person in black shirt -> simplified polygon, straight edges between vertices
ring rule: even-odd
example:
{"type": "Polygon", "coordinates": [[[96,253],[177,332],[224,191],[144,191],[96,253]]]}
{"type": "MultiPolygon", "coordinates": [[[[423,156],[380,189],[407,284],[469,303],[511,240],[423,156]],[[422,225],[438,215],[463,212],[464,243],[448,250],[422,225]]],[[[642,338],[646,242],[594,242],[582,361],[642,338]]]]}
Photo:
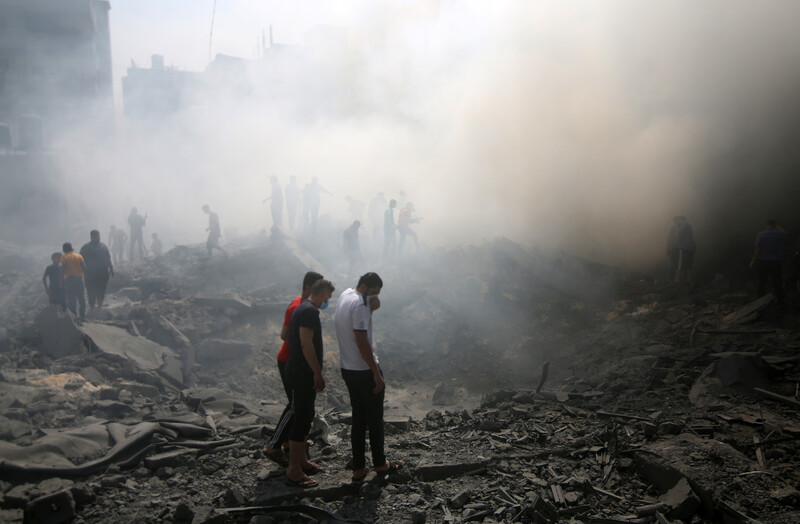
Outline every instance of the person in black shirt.
{"type": "Polygon", "coordinates": [[[98,308],[102,308],[109,278],[114,275],[114,270],[110,253],[106,245],[100,242],[100,234],[98,230],[92,230],[90,233],[90,242],[81,247],[80,253],[83,258],[86,265],[85,282],[90,309],[94,309],[96,303],[98,308]]]}
{"type": "Polygon", "coordinates": [[[325,380],[322,373],[323,351],[322,333],[319,310],[325,309],[335,288],[330,281],[323,279],[314,283],[308,298],[297,307],[290,322],[289,335],[290,352],[286,368],[287,379],[292,389],[292,396],[295,413],[289,436],[290,457],[285,483],[291,487],[310,488],[319,484],[309,476],[324,471],[321,467],[309,461],[306,454],[306,436],[309,432],[314,415],[314,405],[317,392],[323,391],[325,387],[325,380]]]}
{"type": "Polygon", "coordinates": [[[66,298],[62,282],[62,269],[60,265],[61,252],[56,252],[51,255],[52,264],[45,269],[42,281],[46,292],[49,298],[49,304],[54,305],[61,305],[62,311],[66,311],[66,298]]]}

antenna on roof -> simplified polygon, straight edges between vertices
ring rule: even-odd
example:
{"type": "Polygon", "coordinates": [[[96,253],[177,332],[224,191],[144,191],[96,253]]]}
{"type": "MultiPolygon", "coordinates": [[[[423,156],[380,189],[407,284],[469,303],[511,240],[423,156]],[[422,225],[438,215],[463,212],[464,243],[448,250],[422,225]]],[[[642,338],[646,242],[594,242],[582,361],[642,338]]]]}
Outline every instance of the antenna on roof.
{"type": "Polygon", "coordinates": [[[216,0],[214,0],[213,3],[211,22],[209,41],[209,47],[208,62],[210,63],[212,59],[212,53],[213,31],[214,23],[216,7],[216,0]]]}

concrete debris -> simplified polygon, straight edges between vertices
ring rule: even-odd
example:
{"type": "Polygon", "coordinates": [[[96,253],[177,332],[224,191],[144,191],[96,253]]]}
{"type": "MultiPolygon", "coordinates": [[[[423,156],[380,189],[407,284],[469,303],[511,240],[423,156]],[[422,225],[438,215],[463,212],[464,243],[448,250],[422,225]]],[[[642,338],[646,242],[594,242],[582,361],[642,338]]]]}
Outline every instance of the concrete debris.
{"type": "Polygon", "coordinates": [[[363,483],[352,484],[350,400],[340,375],[331,314],[323,312],[326,389],[318,395],[310,458],[326,470],[314,476],[320,486],[304,491],[284,485],[284,471],[269,460],[264,451],[287,401],[275,361],[284,311],[307,269],[320,270],[342,289],[350,285],[336,257],[277,232],[257,245],[231,246],[229,257],[205,258],[205,246],[175,248],[157,259],[119,265],[106,306],[79,323],[72,315],[44,305],[39,274],[1,275],[0,335],[0,520],[107,522],[110,514],[120,521],[207,523],[329,521],[437,522],[800,522],[800,475],[792,465],[800,462],[797,379],[800,374],[800,322],[792,309],[779,309],[768,296],[757,300],[731,278],[684,288],[542,249],[529,249],[506,239],[434,254],[430,262],[386,268],[380,309],[374,316],[380,359],[386,379],[385,426],[387,458],[405,467],[387,477],[371,471],[363,483]]]}

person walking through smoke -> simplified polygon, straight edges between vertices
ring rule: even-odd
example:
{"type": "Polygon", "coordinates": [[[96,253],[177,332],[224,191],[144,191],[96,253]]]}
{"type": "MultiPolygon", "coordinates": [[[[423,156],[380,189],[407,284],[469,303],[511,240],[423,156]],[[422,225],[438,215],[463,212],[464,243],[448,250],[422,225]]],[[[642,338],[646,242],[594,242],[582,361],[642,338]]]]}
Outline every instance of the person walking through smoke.
{"type": "Polygon", "coordinates": [[[359,229],[361,225],[360,221],[356,220],[343,232],[343,247],[349,261],[348,276],[352,276],[357,266],[365,266],[365,260],[360,248],[359,229]]]}
{"type": "Polygon", "coordinates": [[[61,252],[56,252],[51,255],[51,260],[52,264],[46,267],[42,280],[46,294],[48,295],[49,305],[60,305],[62,311],[66,311],[66,300],[63,286],[62,277],[63,268],[60,264],[61,252]]]}
{"type": "Polygon", "coordinates": [[[156,232],[153,232],[151,236],[151,252],[154,257],[158,257],[162,255],[163,249],[163,245],[156,232]]]}
{"type": "Polygon", "coordinates": [[[85,278],[85,283],[88,299],[90,309],[95,309],[95,303],[98,308],[103,308],[104,299],[109,278],[114,276],[114,270],[110,253],[106,245],[100,242],[100,234],[98,230],[92,230],[90,233],[90,241],[81,247],[80,254],[84,260],[86,269],[85,278]]]}
{"type": "Polygon", "coordinates": [[[676,225],[676,245],[678,252],[678,261],[674,279],[675,283],[679,283],[685,280],[688,284],[692,282],[692,277],[691,273],[692,269],[696,246],[691,225],[687,222],[685,216],[679,216],[676,225]]]}
{"type": "Polygon", "coordinates": [[[318,281],[323,279],[322,275],[316,272],[310,271],[305,274],[302,283],[301,294],[290,303],[285,312],[283,325],[281,330],[280,337],[283,342],[277,356],[277,362],[280,375],[288,401],[286,406],[277,424],[272,437],[265,448],[265,453],[269,459],[284,467],[289,465],[282,452],[281,446],[288,443],[288,436],[294,417],[294,408],[292,402],[292,390],[286,375],[286,367],[290,352],[289,341],[289,333],[292,316],[299,305],[309,297],[313,285],[318,281]]]}
{"type": "Polygon", "coordinates": [[[296,176],[290,176],[290,182],[285,189],[285,197],[288,219],[290,230],[295,231],[296,218],[299,204],[300,191],[296,181],[296,176]]]}
{"type": "Polygon", "coordinates": [[[674,278],[677,273],[679,267],[680,253],[678,246],[678,231],[681,220],[681,216],[675,216],[673,219],[673,225],[670,229],[667,240],[667,244],[666,253],[669,259],[670,265],[670,278],[674,278]]]}
{"type": "Polygon", "coordinates": [[[109,240],[113,264],[119,265],[122,263],[125,245],[128,240],[128,236],[122,228],[117,229],[113,224],[110,228],[109,236],[109,240]]]}
{"type": "Polygon", "coordinates": [[[146,224],[147,214],[143,216],[139,215],[137,208],[133,207],[128,218],[131,233],[130,234],[131,243],[130,252],[130,260],[134,260],[136,252],[135,246],[138,246],[139,259],[145,258],[145,249],[143,241],[143,228],[146,224]]]}
{"type": "Polygon", "coordinates": [[[394,217],[394,209],[397,204],[396,200],[392,199],[384,213],[384,241],[383,260],[395,259],[397,248],[396,227],[394,217]]]}
{"type": "Polygon", "coordinates": [[[217,249],[227,256],[227,252],[219,246],[219,240],[221,236],[221,232],[219,220],[217,213],[211,211],[210,207],[206,203],[202,208],[203,212],[209,215],[209,226],[205,230],[209,233],[206,245],[209,257],[211,258],[213,249],[217,249]]]}
{"type": "Polygon", "coordinates": [[[762,298],[766,293],[766,286],[768,277],[772,279],[775,294],[779,305],[784,303],[783,277],[782,270],[783,258],[786,239],[786,232],[778,226],[775,219],[769,219],[766,224],[766,228],[757,235],[754,247],[754,252],[750,264],[750,268],[756,267],[758,296],[762,298]]]}
{"type": "Polygon", "coordinates": [[[283,224],[282,220],[283,208],[283,193],[277,177],[274,175],[270,177],[271,191],[271,195],[262,201],[264,203],[271,199],[271,214],[273,225],[282,226],[283,224]]]}
{"type": "Polygon", "coordinates": [[[67,242],[63,244],[62,248],[63,254],[60,259],[63,268],[62,277],[66,297],[67,307],[74,315],[78,315],[78,311],[77,307],[79,304],[80,321],[85,320],[86,304],[84,294],[84,278],[85,264],[83,258],[80,254],[75,253],[71,244],[67,242]]]}
{"type": "Polygon", "coordinates": [[[332,193],[318,183],[318,178],[314,175],[311,182],[304,187],[303,192],[303,212],[304,226],[310,224],[312,231],[316,231],[318,217],[321,200],[321,194],[324,193],[331,195],[332,193]]]}
{"type": "Polygon", "coordinates": [[[365,457],[366,447],[366,431],[369,430],[370,445],[373,467],[377,474],[382,475],[398,472],[403,468],[403,462],[391,462],[386,458],[384,446],[384,427],[383,408],[385,393],[384,378],[378,362],[372,327],[372,312],[380,306],[378,297],[383,286],[382,279],[375,272],[369,272],[361,276],[355,289],[349,287],[341,294],[337,303],[335,318],[336,333],[340,351],[341,373],[349,393],[352,411],[351,443],[353,464],[352,482],[362,482],[368,473],[365,457]]]}
{"type": "Polygon", "coordinates": [[[322,467],[309,461],[306,454],[307,446],[306,436],[309,432],[314,415],[315,394],[325,389],[325,380],[322,373],[323,357],[323,347],[322,330],[319,311],[326,308],[329,300],[335,288],[330,281],[323,279],[314,283],[308,298],[302,301],[295,311],[290,322],[289,337],[290,349],[286,372],[292,391],[292,401],[295,412],[289,435],[289,446],[290,450],[289,465],[286,471],[285,483],[291,487],[307,488],[316,487],[318,483],[310,477],[316,473],[324,471],[322,467]]]}
{"type": "Polygon", "coordinates": [[[398,220],[397,229],[400,234],[400,239],[397,250],[399,255],[401,253],[407,236],[409,236],[413,239],[415,246],[415,252],[419,252],[419,245],[417,235],[410,227],[411,224],[418,223],[421,219],[414,216],[414,204],[409,201],[401,211],[398,220]]]}

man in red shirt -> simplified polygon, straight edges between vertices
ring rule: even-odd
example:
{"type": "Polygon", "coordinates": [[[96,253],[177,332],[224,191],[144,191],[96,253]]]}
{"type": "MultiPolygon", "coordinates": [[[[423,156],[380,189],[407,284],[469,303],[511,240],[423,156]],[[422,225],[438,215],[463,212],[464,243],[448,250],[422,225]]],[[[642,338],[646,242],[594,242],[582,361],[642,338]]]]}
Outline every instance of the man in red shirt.
{"type": "Polygon", "coordinates": [[[286,311],[280,337],[283,342],[277,357],[279,372],[288,399],[288,403],[283,412],[275,429],[274,433],[265,450],[267,457],[281,466],[288,466],[288,461],[283,454],[281,446],[288,443],[288,438],[294,415],[294,409],[292,401],[292,390],[287,380],[285,368],[289,357],[289,328],[292,316],[297,307],[309,296],[313,284],[319,280],[323,279],[323,275],[309,270],[304,276],[301,295],[297,297],[291,302],[286,311]]]}

